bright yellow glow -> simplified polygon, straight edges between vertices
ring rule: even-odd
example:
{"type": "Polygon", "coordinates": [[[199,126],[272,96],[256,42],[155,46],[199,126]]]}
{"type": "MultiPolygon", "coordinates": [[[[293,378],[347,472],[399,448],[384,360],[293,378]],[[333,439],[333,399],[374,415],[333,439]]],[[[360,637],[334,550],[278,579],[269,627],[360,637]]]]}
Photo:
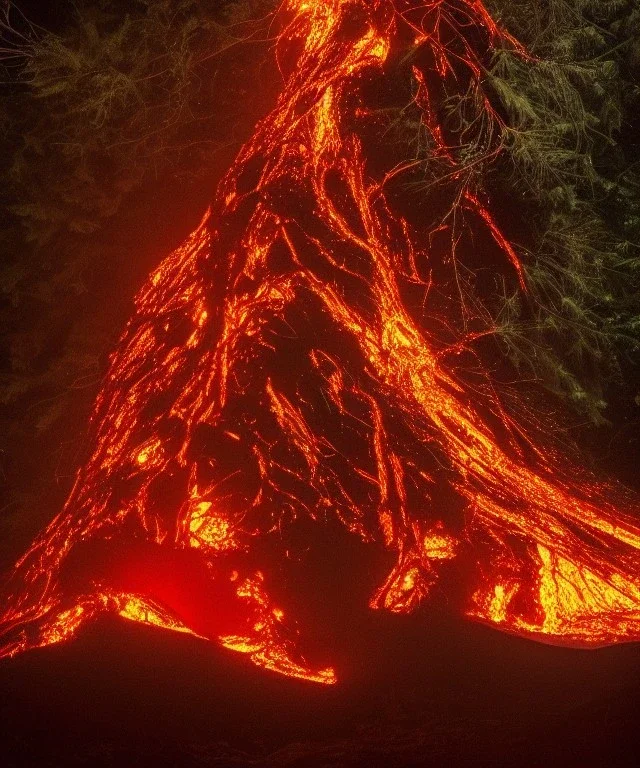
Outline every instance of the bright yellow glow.
{"type": "Polygon", "coordinates": [[[238,543],[233,529],[230,522],[221,514],[212,511],[212,503],[208,501],[199,501],[194,505],[189,518],[190,546],[197,548],[203,547],[218,551],[232,550],[238,548],[238,543]]]}
{"type": "Polygon", "coordinates": [[[425,553],[428,558],[435,560],[442,560],[451,559],[456,556],[456,550],[457,542],[452,536],[436,528],[428,533],[424,538],[423,544],[425,553]]]}

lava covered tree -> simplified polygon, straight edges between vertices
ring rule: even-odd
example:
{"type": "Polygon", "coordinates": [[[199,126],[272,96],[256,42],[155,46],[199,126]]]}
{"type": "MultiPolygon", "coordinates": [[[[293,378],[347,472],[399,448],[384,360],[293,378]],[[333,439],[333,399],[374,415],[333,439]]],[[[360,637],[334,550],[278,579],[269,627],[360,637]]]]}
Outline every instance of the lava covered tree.
{"type": "Polygon", "coordinates": [[[485,73],[497,51],[534,70],[540,58],[497,23],[479,0],[421,3],[290,0],[279,12],[278,63],[285,80],[275,107],[257,126],[218,188],[211,210],[187,242],[156,268],[141,292],[95,406],[91,450],[64,509],[18,563],[9,583],[9,607],[4,617],[5,654],[60,641],[101,610],[208,637],[282,673],[326,683],[335,681],[332,668],[314,669],[305,662],[288,616],[271,596],[269,564],[289,559],[301,545],[302,521],[337,521],[365,543],[386,547],[390,560],[369,605],[395,612],[411,612],[436,589],[442,573],[457,569],[460,612],[506,631],[560,644],[592,646],[638,639],[640,611],[638,502],[623,488],[599,482],[569,464],[525,405],[505,404],[473,345],[495,332],[495,321],[472,300],[484,275],[496,276],[526,299],[536,285],[481,184],[488,165],[499,162],[512,136],[504,87],[485,73]],[[421,155],[407,160],[402,142],[389,143],[390,121],[406,95],[395,87],[403,71],[424,146],[421,155]],[[144,541],[155,552],[189,552],[203,565],[188,591],[177,587],[173,569],[147,568],[144,541]],[[96,566],[96,546],[109,553],[96,566]]]}

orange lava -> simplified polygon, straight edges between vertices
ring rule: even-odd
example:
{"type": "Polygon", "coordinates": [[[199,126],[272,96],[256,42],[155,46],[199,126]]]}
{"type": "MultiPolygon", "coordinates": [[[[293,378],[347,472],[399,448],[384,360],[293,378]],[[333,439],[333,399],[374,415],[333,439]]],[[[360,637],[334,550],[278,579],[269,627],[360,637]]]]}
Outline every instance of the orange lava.
{"type": "Polygon", "coordinates": [[[79,472],[67,504],[19,562],[11,578],[2,627],[3,655],[69,639],[85,621],[102,612],[213,640],[269,670],[319,683],[334,683],[335,671],[310,666],[299,649],[295,625],[270,596],[269,577],[242,558],[265,538],[291,558],[286,530],[298,519],[338,519],[354,536],[387,549],[394,562],[369,600],[372,608],[411,612],[436,589],[442,573],[453,567],[464,582],[464,614],[505,631],[547,642],[588,647],[640,639],[640,530],[631,493],[575,470],[534,429],[530,438],[501,405],[487,374],[473,388],[451,361],[468,350],[468,339],[444,340],[441,320],[414,296],[429,294],[436,265],[454,268],[462,230],[480,233],[480,247],[500,256],[507,277],[526,291],[526,277],[518,255],[468,173],[442,114],[443,87],[453,84],[476,93],[489,157],[499,155],[501,118],[481,89],[484,51],[500,46],[532,61],[520,44],[495,24],[479,0],[406,3],[401,0],[286,0],[278,13],[282,25],[276,50],[284,84],[276,106],[259,124],[220,184],[213,207],[185,244],[162,262],[136,298],[136,310],[115,352],[93,416],[93,452],[79,472]],[[192,625],[179,602],[115,588],[107,575],[89,575],[74,587],[60,577],[77,545],[97,539],[117,543],[141,537],[162,547],[195,550],[236,610],[223,624],[192,625]],[[451,207],[432,227],[403,212],[402,179],[412,174],[415,163],[398,163],[384,143],[384,123],[369,95],[396,64],[409,38],[414,49],[413,99],[435,158],[452,186],[451,207]],[[452,252],[441,252],[447,237],[452,252]]]}

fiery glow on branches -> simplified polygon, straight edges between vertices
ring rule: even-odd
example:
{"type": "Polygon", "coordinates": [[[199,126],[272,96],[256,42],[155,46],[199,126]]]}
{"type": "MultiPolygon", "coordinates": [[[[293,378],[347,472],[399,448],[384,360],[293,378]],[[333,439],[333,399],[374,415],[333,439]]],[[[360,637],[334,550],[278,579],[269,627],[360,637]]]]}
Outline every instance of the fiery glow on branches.
{"type": "Polygon", "coordinates": [[[455,271],[464,238],[525,291],[526,277],[517,253],[470,174],[442,110],[448,87],[472,92],[481,117],[471,123],[486,143],[488,159],[499,154],[502,120],[482,89],[483,57],[493,47],[507,47],[526,60],[528,53],[494,22],[479,0],[434,0],[411,4],[398,0],[286,0],[276,56],[285,81],[275,108],[261,121],[220,184],[214,204],[187,242],[161,263],[137,297],[136,310],[116,351],[93,415],[93,451],[80,471],[66,506],[19,562],[11,579],[3,627],[5,655],[64,640],[100,611],[213,640],[267,669],[314,682],[334,683],[335,671],[306,663],[296,628],[271,595],[269,563],[299,557],[300,540],[289,534],[301,520],[337,520],[352,534],[388,549],[390,568],[369,600],[372,608],[408,613],[434,592],[445,569],[455,568],[468,587],[462,613],[506,631],[554,643],[588,647],[640,638],[640,531],[631,494],[575,471],[535,430],[530,437],[501,404],[487,375],[473,386],[453,363],[485,329],[451,341],[427,299],[437,274],[455,271]],[[430,224],[423,211],[413,215],[402,186],[419,164],[394,157],[376,101],[407,45],[412,46],[412,103],[430,140],[430,158],[446,170],[436,195],[424,196],[435,211],[450,200],[430,224]],[[205,569],[213,599],[201,585],[185,592],[129,567],[84,568],[81,577],[65,578],[68,561],[87,542],[103,541],[118,551],[142,540],[166,550],[192,552],[205,569]]]}

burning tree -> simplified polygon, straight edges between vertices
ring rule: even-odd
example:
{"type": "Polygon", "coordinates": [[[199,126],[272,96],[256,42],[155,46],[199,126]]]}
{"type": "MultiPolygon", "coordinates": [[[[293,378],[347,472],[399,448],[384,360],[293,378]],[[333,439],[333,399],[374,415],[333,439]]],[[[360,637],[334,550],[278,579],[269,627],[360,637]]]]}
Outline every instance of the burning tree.
{"type": "Polygon", "coordinates": [[[522,261],[481,188],[477,168],[500,157],[510,129],[487,88],[486,56],[502,48],[526,67],[536,58],[494,21],[480,0],[437,0],[413,4],[398,0],[287,0],[278,13],[281,25],[276,53],[284,84],[275,108],[260,122],[220,184],[213,205],[189,240],[160,264],[137,297],[135,314],[126,328],[95,406],[90,457],[80,471],[65,507],[18,563],[8,583],[8,605],[2,621],[4,655],[69,639],[85,621],[104,611],[215,640],[271,670],[323,683],[335,682],[334,669],[316,669],[302,658],[294,625],[271,597],[269,562],[295,556],[300,520],[336,521],[365,543],[386,547],[393,564],[370,599],[371,608],[411,612],[432,593],[442,574],[453,568],[459,583],[461,613],[509,632],[560,645],[595,646],[639,639],[640,608],[638,502],[624,488],[599,482],[564,459],[533,414],[504,404],[473,344],[494,330],[491,319],[466,300],[463,267],[499,272],[526,296],[529,288],[522,261]],[[418,115],[423,154],[408,162],[388,140],[388,113],[399,98],[389,87],[389,72],[398,66],[411,69],[412,109],[418,115]],[[427,156],[432,179],[417,202],[409,190],[427,156]],[[453,124],[448,109],[451,92],[463,93],[453,124]],[[468,146],[482,151],[469,161],[468,146]]]}

